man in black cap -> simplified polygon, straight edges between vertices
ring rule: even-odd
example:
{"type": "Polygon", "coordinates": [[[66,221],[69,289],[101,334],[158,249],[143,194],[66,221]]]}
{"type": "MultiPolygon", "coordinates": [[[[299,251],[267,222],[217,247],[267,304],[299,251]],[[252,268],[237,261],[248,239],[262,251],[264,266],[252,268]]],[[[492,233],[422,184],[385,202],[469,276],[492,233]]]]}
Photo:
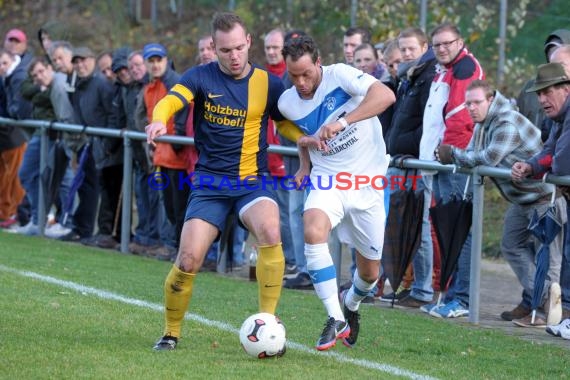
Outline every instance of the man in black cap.
{"type": "MultiPolygon", "coordinates": [[[[525,162],[516,162],[512,168],[512,177],[515,181],[528,177],[541,178],[544,174],[549,173],[559,176],[565,176],[570,175],[570,79],[561,63],[549,63],[538,67],[535,84],[526,91],[537,93],[539,102],[543,109],[546,116],[554,121],[551,131],[542,151],[525,162]]],[[[563,320],[560,324],[548,326],[547,330],[550,334],[570,339],[570,266],[569,258],[570,252],[570,228],[567,222],[566,227],[566,234],[560,279],[562,307],[566,309],[562,315],[563,320]]],[[[559,186],[568,202],[570,193],[568,186],[559,186]]],[[[551,302],[553,293],[551,288],[551,302]]]]}

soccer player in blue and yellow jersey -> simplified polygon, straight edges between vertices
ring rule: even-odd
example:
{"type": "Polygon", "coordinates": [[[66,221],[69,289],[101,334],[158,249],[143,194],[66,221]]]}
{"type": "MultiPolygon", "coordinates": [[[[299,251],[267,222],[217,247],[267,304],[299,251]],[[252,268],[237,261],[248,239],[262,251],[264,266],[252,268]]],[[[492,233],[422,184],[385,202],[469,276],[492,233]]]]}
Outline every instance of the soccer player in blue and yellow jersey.
{"type": "Polygon", "coordinates": [[[194,185],[188,205],[177,258],[164,283],[166,324],[163,336],[153,347],[157,350],[171,350],[175,348],[181,335],[181,324],[190,301],[195,276],[198,272],[209,247],[223,229],[227,213],[234,211],[239,215],[239,220],[256,238],[259,252],[257,271],[260,311],[274,314],[280,297],[284,267],[284,260],[279,229],[279,212],[273,193],[264,178],[267,171],[267,124],[269,116],[276,122],[282,134],[294,141],[303,134],[292,123],[286,122],[277,107],[277,101],[284,89],[279,78],[250,63],[247,56],[252,41],[242,20],[232,13],[219,13],[214,16],[212,23],[212,36],[219,61],[195,67],[184,73],[181,79],[155,107],[151,124],[146,127],[148,142],[153,145],[155,138],[166,133],[166,122],[177,111],[194,101],[194,117],[195,139],[199,157],[193,178],[194,185]],[[195,185],[206,182],[211,184],[207,186],[195,185]]]}

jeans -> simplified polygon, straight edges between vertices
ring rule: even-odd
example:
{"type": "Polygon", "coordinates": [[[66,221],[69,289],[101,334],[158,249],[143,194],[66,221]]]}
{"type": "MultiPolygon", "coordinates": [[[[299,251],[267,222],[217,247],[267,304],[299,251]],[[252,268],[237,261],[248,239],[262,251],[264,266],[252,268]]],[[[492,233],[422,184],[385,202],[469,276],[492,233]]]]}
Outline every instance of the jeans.
{"type": "Polygon", "coordinates": [[[24,155],[18,175],[22,186],[26,191],[26,195],[31,207],[31,219],[34,224],[38,225],[38,205],[39,199],[40,155],[41,137],[38,135],[33,135],[29,141],[26,149],[24,155]]]}
{"type": "MultiPolygon", "coordinates": [[[[505,214],[501,250],[503,255],[511,267],[523,289],[521,304],[527,308],[531,308],[536,268],[535,261],[540,244],[528,228],[529,223],[535,210],[541,216],[550,206],[549,202],[526,205],[511,204],[505,214]]],[[[552,282],[557,282],[559,277],[563,246],[563,232],[558,235],[550,246],[550,263],[544,287],[543,298],[552,282]]],[[[561,196],[555,203],[559,213],[565,213],[561,217],[561,223],[566,218],[565,207],[565,202],[561,196]]]]}
{"type": "MultiPolygon", "coordinates": [[[[563,309],[570,310],[570,222],[567,221],[565,231],[565,238],[563,255],[561,269],[560,282],[562,297],[561,296],[563,309]]],[[[570,220],[570,209],[567,205],[566,209],[568,220],[570,220]]]]}
{"type": "Polygon", "coordinates": [[[279,186],[275,191],[275,193],[279,210],[280,224],[280,229],[283,252],[285,257],[285,261],[287,265],[295,265],[296,260],[293,243],[294,243],[289,221],[289,193],[292,192],[279,186]]]}
{"type": "MultiPolygon", "coordinates": [[[[245,243],[249,235],[249,231],[245,229],[238,224],[235,226],[232,237],[231,236],[232,242],[232,264],[236,266],[241,266],[245,264],[245,243]]],[[[205,261],[217,262],[218,258],[218,254],[220,243],[220,241],[215,241],[211,246],[206,255],[205,261]]]]}
{"type": "Polygon", "coordinates": [[[157,245],[160,239],[159,228],[159,224],[157,221],[157,210],[162,207],[158,191],[149,189],[148,184],[148,174],[145,170],[135,163],[134,168],[134,187],[138,217],[138,223],[135,229],[135,234],[133,241],[139,244],[147,246],[157,245]]]}
{"type": "MultiPolygon", "coordinates": [[[[458,300],[465,307],[469,306],[470,263],[471,261],[471,231],[470,231],[462,247],[457,264],[457,268],[454,274],[452,283],[447,292],[446,301],[449,301],[452,297],[458,300]]],[[[468,176],[460,173],[440,172],[434,177],[433,190],[437,202],[443,201],[445,203],[457,196],[463,196],[468,176]]],[[[473,193],[469,189],[467,193],[473,193]]]]}
{"type": "Polygon", "coordinates": [[[289,197],[288,206],[288,219],[290,231],[292,238],[292,246],[295,258],[295,263],[298,272],[308,273],[307,271],[306,258],[304,252],[304,227],[302,214],[304,205],[305,197],[306,196],[304,191],[291,190],[287,192],[289,197]]]}

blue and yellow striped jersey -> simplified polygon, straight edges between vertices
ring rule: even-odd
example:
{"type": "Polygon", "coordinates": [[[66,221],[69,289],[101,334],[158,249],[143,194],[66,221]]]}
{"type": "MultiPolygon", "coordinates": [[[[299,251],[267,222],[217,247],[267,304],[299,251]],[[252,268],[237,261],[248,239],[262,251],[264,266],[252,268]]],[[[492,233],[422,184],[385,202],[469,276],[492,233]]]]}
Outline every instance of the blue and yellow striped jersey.
{"type": "Polygon", "coordinates": [[[204,172],[238,178],[256,175],[267,172],[267,126],[269,117],[277,121],[284,120],[277,106],[277,101],[284,89],[281,79],[253,64],[249,74],[244,78],[237,80],[223,73],[216,62],[191,68],[183,74],[179,83],[168,92],[186,105],[194,100],[194,134],[196,147],[199,153],[196,171],[204,172]]]}

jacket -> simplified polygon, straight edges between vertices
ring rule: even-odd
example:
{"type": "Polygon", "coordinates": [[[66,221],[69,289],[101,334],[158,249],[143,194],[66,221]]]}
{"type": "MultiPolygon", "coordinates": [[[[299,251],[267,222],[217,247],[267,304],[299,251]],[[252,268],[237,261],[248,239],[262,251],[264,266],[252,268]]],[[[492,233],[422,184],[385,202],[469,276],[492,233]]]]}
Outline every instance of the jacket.
{"type": "MultiPolygon", "coordinates": [[[[152,114],[154,107],[168,92],[178,81],[181,76],[173,70],[168,68],[163,77],[155,79],[146,85],[143,90],[143,96],[147,119],[152,121],[152,114]]],[[[172,144],[158,142],[156,145],[153,157],[153,164],[157,166],[161,166],[172,169],[182,170],[186,170],[187,166],[186,159],[187,155],[186,148],[183,148],[175,150],[172,144]]],[[[188,119],[188,107],[186,107],[167,122],[167,134],[171,135],[186,136],[186,126],[188,119]]]]}
{"type": "Polygon", "coordinates": [[[398,90],[395,106],[395,112],[387,141],[388,152],[392,155],[411,155],[417,159],[419,156],[419,150],[423,127],[423,119],[424,109],[428,99],[431,85],[435,74],[435,66],[437,62],[431,47],[419,60],[417,64],[408,71],[407,77],[402,80],[398,90]]]}
{"type": "Polygon", "coordinates": [[[559,114],[554,119],[555,122],[551,131],[548,139],[545,143],[541,152],[527,161],[531,165],[533,172],[533,176],[540,179],[544,173],[550,172],[555,175],[560,176],[570,175],[570,95],[566,100],[559,114]]]}
{"type": "MultiPolygon", "coordinates": [[[[517,162],[526,160],[541,151],[542,147],[541,134],[539,129],[520,113],[516,111],[514,106],[497,90],[489,108],[488,113],[483,123],[476,124],[472,139],[466,149],[452,148],[454,163],[460,166],[471,168],[480,165],[492,166],[509,169],[517,162]]],[[[497,185],[503,197],[509,202],[519,204],[530,204],[555,191],[553,185],[540,182],[514,182],[510,179],[492,177],[493,182],[497,185]]]]}
{"type": "Polygon", "coordinates": [[[470,141],[473,131],[473,123],[464,104],[466,87],[475,79],[484,79],[484,73],[476,58],[464,47],[452,62],[446,65],[436,64],[436,73],[430,88],[430,94],[424,111],[422,136],[420,144],[420,160],[435,160],[434,152],[439,143],[447,144],[461,148],[465,148],[470,141]]]}
{"type": "MultiPolygon", "coordinates": [[[[83,78],[78,78],[74,92],[70,94],[70,98],[74,111],[75,122],[80,125],[104,128],[115,128],[113,121],[112,107],[113,91],[113,85],[98,72],[94,72],[91,76],[83,78]]],[[[107,167],[116,165],[122,163],[122,153],[112,149],[116,142],[111,138],[95,136],[93,139],[93,145],[92,149],[97,169],[101,169],[107,167]]]]}

